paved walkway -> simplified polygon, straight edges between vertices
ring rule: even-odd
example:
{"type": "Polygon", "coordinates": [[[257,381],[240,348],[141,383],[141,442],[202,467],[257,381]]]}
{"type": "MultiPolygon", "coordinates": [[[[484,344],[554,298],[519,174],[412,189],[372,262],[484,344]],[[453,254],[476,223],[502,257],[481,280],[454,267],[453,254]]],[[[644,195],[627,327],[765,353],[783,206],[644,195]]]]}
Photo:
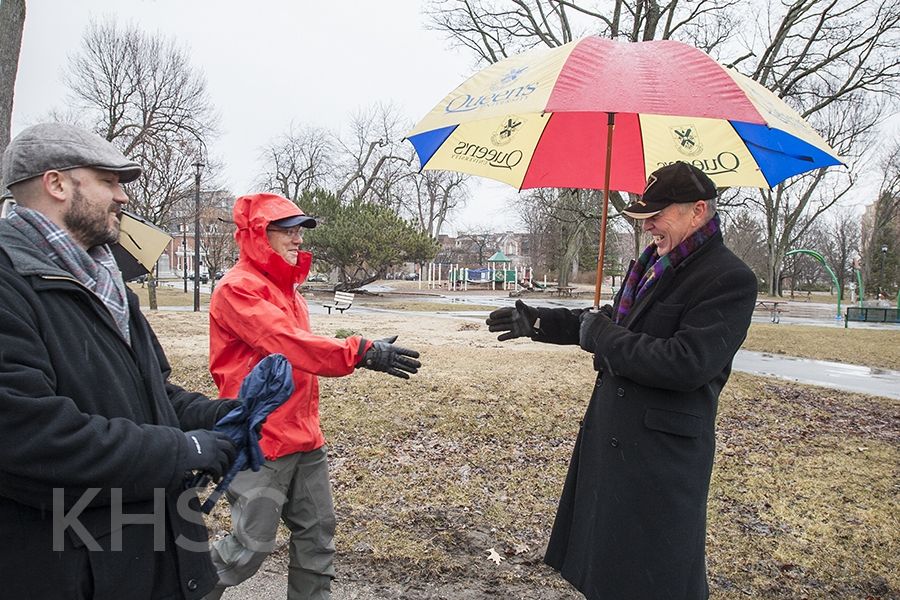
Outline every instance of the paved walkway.
{"type": "Polygon", "coordinates": [[[900,371],[872,368],[863,366],[800,358],[768,353],[740,350],[734,359],[733,370],[741,372],[853,392],[896,399],[900,399],[900,371]]]}

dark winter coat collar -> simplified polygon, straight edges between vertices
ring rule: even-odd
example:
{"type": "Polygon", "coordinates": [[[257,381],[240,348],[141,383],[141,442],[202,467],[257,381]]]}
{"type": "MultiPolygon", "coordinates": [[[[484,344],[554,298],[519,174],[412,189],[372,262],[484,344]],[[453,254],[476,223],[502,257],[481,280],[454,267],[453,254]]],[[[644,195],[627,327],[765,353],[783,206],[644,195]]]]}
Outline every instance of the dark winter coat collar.
{"type": "Polygon", "coordinates": [[[21,233],[13,227],[5,220],[0,220],[0,245],[8,255],[15,271],[24,277],[33,276],[64,278],[76,281],[72,275],[58,266],[44,253],[21,233]]]}

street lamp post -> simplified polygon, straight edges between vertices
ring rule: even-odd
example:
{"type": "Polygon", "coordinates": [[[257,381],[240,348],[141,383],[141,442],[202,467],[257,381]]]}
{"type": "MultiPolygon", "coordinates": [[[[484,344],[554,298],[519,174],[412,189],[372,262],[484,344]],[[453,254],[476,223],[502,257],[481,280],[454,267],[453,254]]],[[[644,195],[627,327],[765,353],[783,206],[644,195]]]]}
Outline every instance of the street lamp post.
{"type": "Polygon", "coordinates": [[[187,224],[186,219],[182,226],[182,231],[183,237],[182,242],[183,250],[182,257],[183,267],[183,271],[184,293],[187,294],[188,292],[187,254],[186,239],[187,224]]]}
{"type": "Polygon", "coordinates": [[[193,308],[194,312],[200,311],[200,209],[200,182],[201,170],[204,165],[199,159],[193,165],[195,168],[195,200],[194,231],[194,304],[193,308]]]}
{"type": "Polygon", "coordinates": [[[882,290],[884,292],[885,284],[885,280],[884,263],[886,254],[888,250],[887,245],[882,245],[881,250],[881,263],[880,267],[879,288],[879,298],[880,300],[882,290]]]}

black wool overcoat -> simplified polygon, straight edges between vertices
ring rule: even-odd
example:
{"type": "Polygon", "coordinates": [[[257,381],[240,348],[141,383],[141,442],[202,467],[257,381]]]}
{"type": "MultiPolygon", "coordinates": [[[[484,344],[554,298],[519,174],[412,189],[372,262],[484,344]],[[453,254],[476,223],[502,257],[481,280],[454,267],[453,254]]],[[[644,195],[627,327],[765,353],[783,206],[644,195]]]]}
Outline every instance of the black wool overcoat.
{"type": "Polygon", "coordinates": [[[104,303],[66,272],[53,265],[40,250],[5,221],[0,221],[0,541],[0,597],[23,600],[71,598],[160,600],[201,598],[215,583],[216,575],[208,554],[208,538],[193,491],[182,497],[183,473],[177,472],[179,454],[186,453],[187,440],[181,430],[208,428],[238,403],[234,401],[213,401],[167,382],[170,367],[132,292],[128,292],[131,344],[124,340],[104,303]]]}
{"type": "MultiPolygon", "coordinates": [[[[750,269],[725,247],[718,233],[676,267],[668,270],[619,326],[603,315],[594,330],[594,365],[599,374],[577,438],[545,558],[545,562],[556,569],[590,600],[700,600],[708,598],[705,559],[707,498],[715,448],[714,430],[719,393],[729,377],[733,357],[746,336],[757,293],[757,279],[750,269]]],[[[540,330],[536,340],[554,343],[578,343],[580,310],[540,309],[540,330]]]]}

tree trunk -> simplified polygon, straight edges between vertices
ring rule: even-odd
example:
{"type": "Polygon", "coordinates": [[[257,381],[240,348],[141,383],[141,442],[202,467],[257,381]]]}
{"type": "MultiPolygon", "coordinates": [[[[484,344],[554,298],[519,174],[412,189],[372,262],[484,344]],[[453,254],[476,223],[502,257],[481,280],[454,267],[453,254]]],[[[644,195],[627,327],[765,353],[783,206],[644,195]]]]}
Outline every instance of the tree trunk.
{"type": "Polygon", "coordinates": [[[155,269],[149,273],[147,278],[148,300],[150,310],[158,310],[157,287],[157,282],[156,271],[155,269]]]}
{"type": "Polygon", "coordinates": [[[15,84],[16,80],[26,9],[25,0],[1,0],[0,5],[0,153],[4,150],[10,141],[11,133],[11,117],[13,105],[15,84]]]}

